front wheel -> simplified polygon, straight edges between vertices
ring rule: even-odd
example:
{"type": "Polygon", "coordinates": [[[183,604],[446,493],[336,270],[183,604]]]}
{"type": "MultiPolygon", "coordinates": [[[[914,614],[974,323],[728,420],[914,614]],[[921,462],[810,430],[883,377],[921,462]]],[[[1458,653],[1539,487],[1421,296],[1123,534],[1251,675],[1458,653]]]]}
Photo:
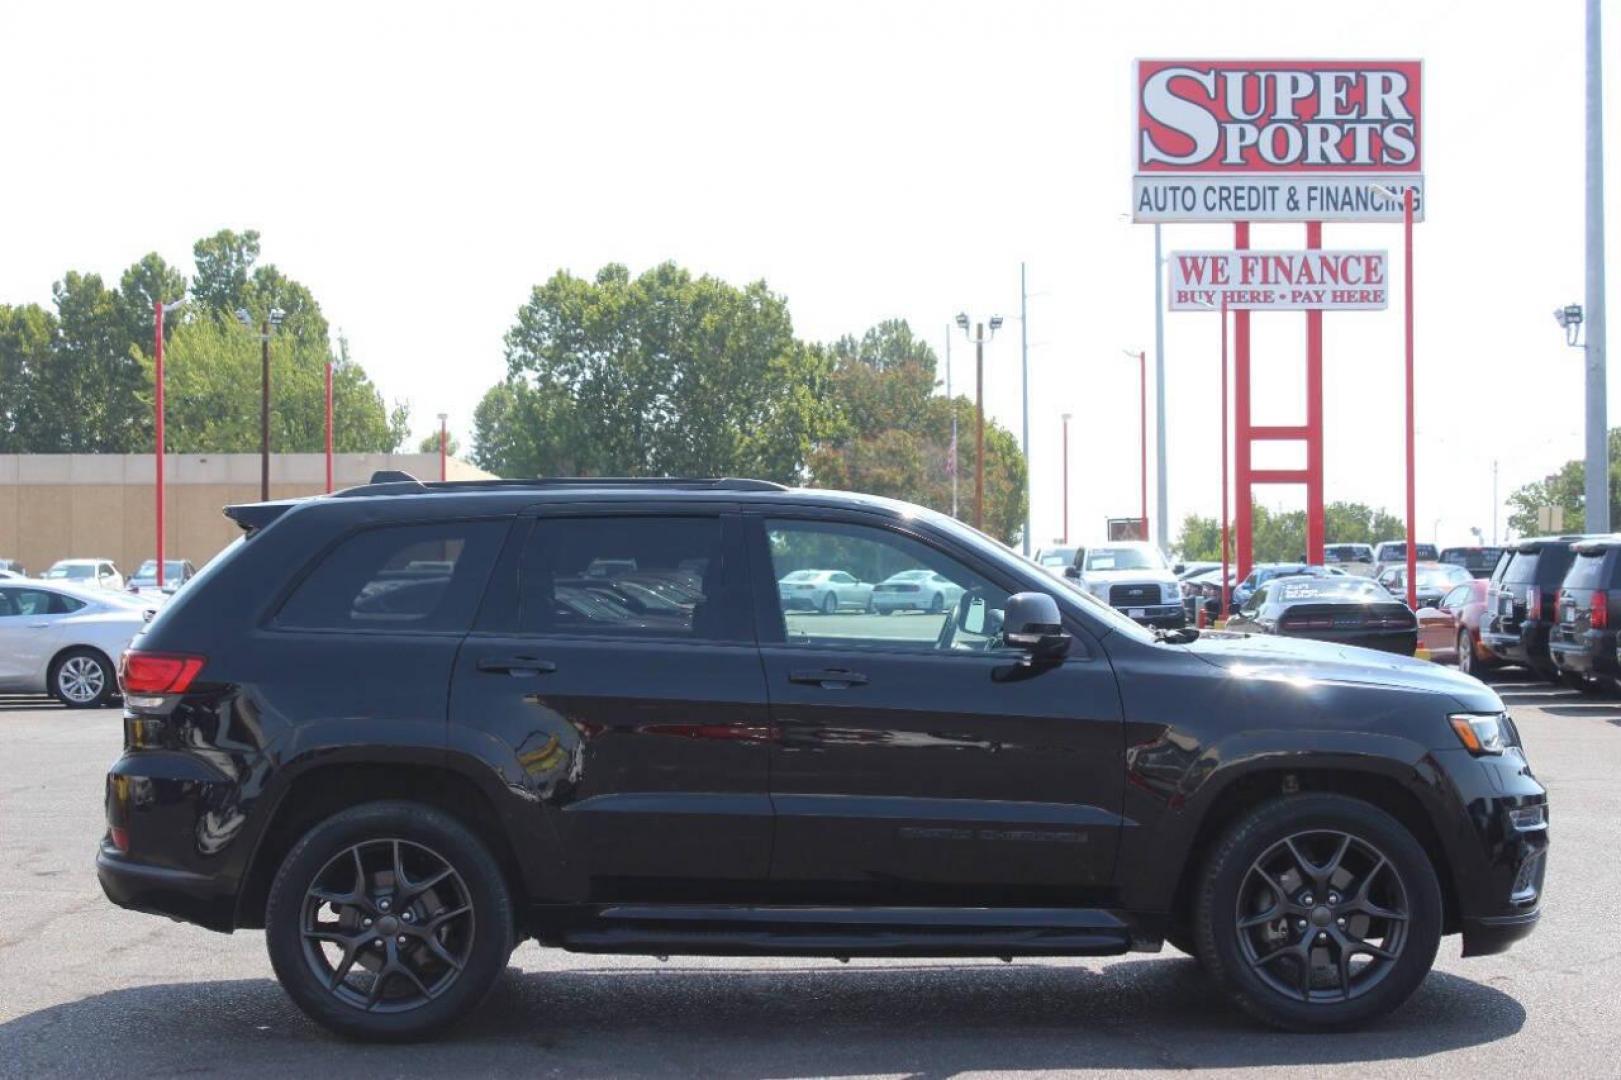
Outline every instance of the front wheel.
{"type": "Polygon", "coordinates": [[[1458,634],[1457,643],[1456,665],[1462,674],[1478,675],[1478,663],[1474,653],[1473,645],[1468,629],[1461,629],[1458,634]]]}
{"type": "Polygon", "coordinates": [[[272,964],[285,990],[308,1016],[339,1034],[361,1039],[401,1041],[421,1037],[454,1022],[480,1003],[504,968],[514,946],[512,901],[499,865],[479,838],[451,816],[417,803],[391,801],[364,804],[334,815],[308,832],[287,855],[272,884],[265,913],[266,941],[272,964]]]}
{"type": "Polygon", "coordinates": [[[1437,875],[1424,849],[1404,826],[1380,809],[1355,799],[1326,793],[1289,796],[1260,805],[1240,818],[1226,833],[1206,867],[1196,899],[1194,944],[1202,964],[1246,1012],[1272,1025],[1297,1032],[1358,1026],[1393,1010],[1409,997],[1432,967],[1441,934],[1442,904],[1437,875]]]}
{"type": "Polygon", "coordinates": [[[824,615],[831,615],[836,613],[838,609],[838,600],[834,593],[830,592],[825,595],[821,608],[824,615]]]}
{"type": "Polygon", "coordinates": [[[105,705],[112,697],[117,687],[116,675],[110,661],[98,651],[87,648],[76,648],[65,653],[55,661],[50,672],[49,691],[64,706],[71,709],[95,708],[105,705]]]}

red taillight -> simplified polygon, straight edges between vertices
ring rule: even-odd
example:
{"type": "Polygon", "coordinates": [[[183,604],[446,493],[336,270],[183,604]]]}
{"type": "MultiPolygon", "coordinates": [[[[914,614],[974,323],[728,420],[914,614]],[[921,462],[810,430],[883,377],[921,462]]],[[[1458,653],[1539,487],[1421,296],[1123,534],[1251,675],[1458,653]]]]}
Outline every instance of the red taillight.
{"type": "Polygon", "coordinates": [[[1526,607],[1527,611],[1526,618],[1534,620],[1540,620],[1542,616],[1542,596],[1540,588],[1532,587],[1527,590],[1526,607]]]}
{"type": "Polygon", "coordinates": [[[119,681],[123,694],[184,694],[207,661],[202,656],[152,653],[131,650],[125,652],[120,665],[119,681]]]}
{"type": "Polygon", "coordinates": [[[1590,617],[1590,626],[1594,629],[1606,629],[1608,620],[1608,597],[1607,592],[1601,590],[1593,592],[1590,617]]]}
{"type": "Polygon", "coordinates": [[[119,852],[127,854],[129,850],[128,830],[113,825],[109,829],[109,836],[114,846],[119,852]]]}

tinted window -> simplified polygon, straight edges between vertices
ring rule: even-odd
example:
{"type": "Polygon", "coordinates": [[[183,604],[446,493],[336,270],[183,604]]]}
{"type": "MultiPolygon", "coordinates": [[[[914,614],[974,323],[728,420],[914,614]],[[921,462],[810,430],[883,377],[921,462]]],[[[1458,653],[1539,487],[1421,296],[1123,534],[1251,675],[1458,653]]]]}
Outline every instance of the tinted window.
{"type": "Polygon", "coordinates": [[[785,640],[789,645],[856,645],[914,650],[983,651],[999,642],[1000,618],[1009,595],[942,552],[904,535],[873,527],[840,523],[776,520],[765,523],[785,640]],[[789,579],[792,569],[801,565],[848,567],[844,572],[863,582],[882,582],[909,571],[932,572],[952,583],[940,610],[897,610],[887,616],[864,595],[844,595],[829,613],[823,595],[813,588],[797,587],[789,579]],[[960,624],[955,621],[959,611],[965,616],[960,624]]]}
{"type": "Polygon", "coordinates": [[[1563,579],[1574,557],[1574,549],[1569,547],[1553,546],[1543,549],[1539,558],[1536,580],[1544,586],[1557,586],[1563,579]]]}
{"type": "Polygon", "coordinates": [[[1459,585],[1450,591],[1443,599],[1442,606],[1452,609],[1461,608],[1470,601],[1471,587],[1467,585],[1459,585]]]}
{"type": "Polygon", "coordinates": [[[1536,551],[1517,552],[1512,553],[1503,574],[1502,581],[1509,584],[1527,584],[1536,580],[1539,555],[1536,551]]]}
{"type": "Polygon", "coordinates": [[[1566,588],[1587,589],[1606,588],[1608,574],[1605,570],[1607,552],[1600,551],[1592,554],[1580,554],[1576,556],[1563,582],[1566,588]]]}
{"type": "Polygon", "coordinates": [[[739,641],[749,639],[747,591],[726,561],[721,520],[715,516],[668,517],[545,518],[536,522],[527,543],[520,571],[520,625],[526,633],[601,634],[739,641]]]}
{"type": "Polygon", "coordinates": [[[460,632],[469,627],[508,526],[506,521],[452,521],[430,524],[379,527],[352,534],[329,552],[300,584],[273,621],[281,628],[344,630],[460,632]]]}

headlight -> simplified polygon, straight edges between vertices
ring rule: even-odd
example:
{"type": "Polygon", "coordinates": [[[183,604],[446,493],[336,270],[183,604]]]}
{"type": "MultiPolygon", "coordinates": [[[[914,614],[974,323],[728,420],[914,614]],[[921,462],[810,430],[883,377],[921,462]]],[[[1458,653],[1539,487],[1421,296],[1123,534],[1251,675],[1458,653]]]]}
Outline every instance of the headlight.
{"type": "Polygon", "coordinates": [[[1181,598],[1181,590],[1179,584],[1167,584],[1163,586],[1163,602],[1167,604],[1179,603],[1181,598]]]}
{"type": "Polygon", "coordinates": [[[1505,717],[1502,713],[1483,714],[1461,713],[1448,716],[1450,723],[1461,742],[1474,755],[1500,755],[1510,742],[1505,717]]]}

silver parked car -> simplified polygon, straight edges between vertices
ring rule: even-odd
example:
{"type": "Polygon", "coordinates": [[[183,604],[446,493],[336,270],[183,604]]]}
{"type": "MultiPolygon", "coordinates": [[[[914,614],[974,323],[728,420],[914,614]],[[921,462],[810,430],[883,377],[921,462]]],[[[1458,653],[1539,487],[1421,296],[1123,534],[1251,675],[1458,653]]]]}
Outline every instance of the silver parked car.
{"type": "Polygon", "coordinates": [[[803,569],[790,572],[778,581],[780,598],[784,610],[809,610],[831,615],[839,610],[852,608],[869,612],[873,610],[873,585],[859,580],[847,572],[834,570],[803,569]]]}
{"type": "Polygon", "coordinates": [[[45,580],[60,581],[83,587],[96,587],[112,590],[123,590],[125,583],[123,577],[112,560],[104,558],[70,558],[56,561],[41,577],[45,580]]]}
{"type": "Polygon", "coordinates": [[[106,704],[117,691],[117,665],[123,652],[153,613],[153,605],[134,597],[104,589],[28,580],[0,580],[0,691],[19,693],[48,692],[69,708],[87,708],[106,704]]]}
{"type": "Polygon", "coordinates": [[[894,574],[877,584],[872,591],[872,608],[884,616],[896,611],[922,611],[938,613],[955,606],[964,592],[963,588],[935,571],[924,569],[911,569],[894,574]]]}

